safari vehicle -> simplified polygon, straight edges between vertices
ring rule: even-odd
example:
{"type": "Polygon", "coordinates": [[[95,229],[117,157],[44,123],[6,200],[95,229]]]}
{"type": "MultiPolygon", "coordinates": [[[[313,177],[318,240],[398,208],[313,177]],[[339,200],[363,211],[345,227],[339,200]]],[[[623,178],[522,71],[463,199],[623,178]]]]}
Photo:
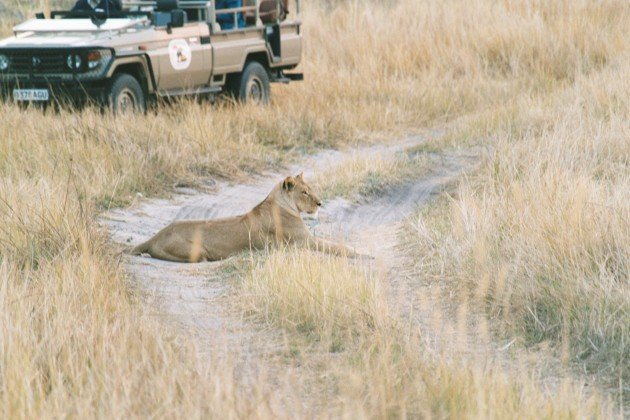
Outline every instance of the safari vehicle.
{"type": "MultiPolygon", "coordinates": [[[[37,102],[46,104],[70,102],[74,104],[94,103],[115,113],[142,112],[157,99],[190,95],[212,95],[225,91],[241,101],[266,104],[269,100],[271,82],[287,83],[293,80],[302,80],[302,74],[284,72],[295,68],[300,62],[302,50],[301,23],[296,18],[286,19],[288,0],[243,0],[241,7],[215,9],[215,1],[158,0],[154,1],[123,1],[120,11],[98,10],[87,12],[53,11],[48,18],[41,12],[34,18],[13,28],[14,36],[0,41],[0,93],[5,99],[26,103],[37,102]]],[[[298,0],[295,5],[297,15],[300,7],[298,0]]]]}

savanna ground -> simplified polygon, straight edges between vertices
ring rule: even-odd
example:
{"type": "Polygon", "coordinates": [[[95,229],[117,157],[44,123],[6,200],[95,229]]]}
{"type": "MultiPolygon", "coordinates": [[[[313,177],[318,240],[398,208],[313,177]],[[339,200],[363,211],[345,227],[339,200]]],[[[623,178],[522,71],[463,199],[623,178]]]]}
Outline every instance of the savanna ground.
{"type": "MultiPolygon", "coordinates": [[[[131,120],[117,120],[94,111],[43,113],[0,104],[0,416],[4,418],[59,417],[248,417],[337,416],[344,417],[569,418],[621,416],[629,397],[630,261],[630,55],[630,7],[626,1],[515,1],[359,0],[307,2],[303,17],[307,38],[302,69],[308,79],[303,83],[273,88],[273,103],[265,109],[191,103],[177,104],[131,120]],[[245,379],[231,363],[202,363],[193,344],[151,315],[151,304],[134,292],[111,242],[97,222],[104,209],[130,204],[136,195],[167,196],[175,185],[198,185],[211,177],[241,181],[251,174],[292,162],[305,152],[375,143],[429,131],[436,133],[414,154],[419,156],[475,147],[484,150],[479,166],[429,206],[410,216],[400,234],[400,246],[412,263],[413,280],[453,306],[455,318],[483,318],[492,340],[508,343],[513,354],[507,361],[461,356],[458,348],[435,353],[417,328],[391,304],[382,274],[358,269],[355,263],[297,250],[279,250],[233,261],[235,292],[249,319],[281,330],[289,343],[283,359],[288,371],[296,359],[308,357],[319,384],[303,388],[276,383],[263,373],[245,379]],[[554,385],[518,357],[529,352],[556,360],[566,373],[554,385]],[[313,394],[315,413],[302,410],[302,389],[326,388],[326,402],[313,394]],[[280,404],[269,404],[274,390],[286,393],[280,404]]],[[[383,186],[414,174],[415,160],[371,163],[350,162],[362,175],[353,178],[342,168],[319,182],[341,195],[366,192],[355,185],[376,177],[383,186]]],[[[2,32],[37,8],[28,2],[0,2],[2,32]]]]}

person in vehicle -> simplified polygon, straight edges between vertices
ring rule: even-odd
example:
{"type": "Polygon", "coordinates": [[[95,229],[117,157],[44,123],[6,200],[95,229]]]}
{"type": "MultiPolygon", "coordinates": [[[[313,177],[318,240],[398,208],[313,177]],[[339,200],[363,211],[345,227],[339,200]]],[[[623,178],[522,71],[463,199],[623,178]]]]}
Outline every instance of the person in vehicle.
{"type": "MultiPolygon", "coordinates": [[[[234,13],[219,13],[216,17],[217,22],[220,24],[222,30],[227,30],[235,28],[234,23],[234,13]]],[[[243,0],[216,0],[215,5],[215,9],[217,10],[243,7],[243,0]]],[[[245,26],[244,14],[241,12],[237,12],[237,27],[241,28],[245,26]]]]}
{"type": "Polygon", "coordinates": [[[89,12],[93,11],[114,12],[118,12],[122,11],[122,0],[78,0],[74,6],[70,11],[77,12],[89,12]]]}

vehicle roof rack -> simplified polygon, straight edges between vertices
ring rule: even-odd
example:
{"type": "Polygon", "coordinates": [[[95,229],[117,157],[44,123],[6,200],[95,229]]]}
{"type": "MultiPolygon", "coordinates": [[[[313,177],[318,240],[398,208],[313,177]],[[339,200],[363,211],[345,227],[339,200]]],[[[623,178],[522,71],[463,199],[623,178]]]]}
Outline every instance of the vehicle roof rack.
{"type": "MultiPolygon", "coordinates": [[[[84,11],[51,11],[51,18],[62,17],[89,18],[93,16],[107,16],[110,18],[142,17],[146,17],[149,12],[144,11],[126,11],[122,12],[114,11],[110,11],[108,15],[106,12],[84,11]]],[[[35,15],[37,19],[45,19],[44,13],[35,15]]]]}
{"type": "MultiPolygon", "coordinates": [[[[201,9],[206,8],[213,2],[210,0],[180,0],[178,2],[179,8],[183,8],[190,9],[197,8],[201,9]]],[[[122,3],[123,7],[130,7],[151,8],[156,9],[158,5],[158,1],[142,0],[123,0],[122,3]]],[[[175,2],[175,0],[172,1],[175,2]]]]}

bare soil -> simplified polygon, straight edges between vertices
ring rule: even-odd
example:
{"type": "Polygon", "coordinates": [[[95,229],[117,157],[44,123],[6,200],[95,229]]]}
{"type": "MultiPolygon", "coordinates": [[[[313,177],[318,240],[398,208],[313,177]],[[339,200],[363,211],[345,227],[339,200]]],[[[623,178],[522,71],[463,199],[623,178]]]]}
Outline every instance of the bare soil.
{"type": "MultiPolygon", "coordinates": [[[[381,195],[351,200],[339,197],[325,202],[317,218],[305,220],[314,235],[331,238],[351,246],[361,253],[375,256],[373,261],[359,261],[382,279],[392,308],[420,329],[428,351],[439,357],[471,358],[485,366],[496,363],[515,373],[520,369],[541,380],[548,389],[554,389],[566,376],[571,376],[546,349],[525,349],[515,344],[517,339],[496,340],[491,325],[482,312],[471,306],[465,306],[447,289],[440,284],[420,280],[411,254],[405,250],[401,235],[408,219],[463,175],[475,167],[481,156],[480,149],[431,154],[431,168],[422,175],[403,184],[389,187],[381,195]]],[[[304,389],[303,385],[312,381],[312,372],[272,362],[287,354],[288,342],[282,332],[245,319],[230,295],[234,283],[231,271],[242,256],[223,261],[194,264],[173,263],[148,258],[122,255],[131,286],[147,300],[155,315],[176,333],[193,340],[201,360],[224,358],[236,359],[240,378],[258,378],[262,375],[277,388],[268,391],[271,404],[290,404],[299,412],[313,413],[322,402],[313,395],[300,396],[301,401],[285,401],[280,387],[304,389]]],[[[424,137],[414,137],[398,143],[345,150],[327,150],[308,157],[280,173],[272,172],[253,177],[247,184],[215,180],[206,191],[180,187],[171,199],[140,199],[128,208],[111,210],[103,216],[101,222],[109,231],[114,241],[125,247],[143,242],[172,221],[217,218],[245,213],[265,198],[274,185],[288,175],[304,172],[307,180],[338,165],[347,158],[360,156],[371,157],[406,152],[411,153],[424,143],[424,137]]]]}
{"type": "MultiPolygon", "coordinates": [[[[273,370],[272,366],[263,367],[265,359],[280,354],[286,345],[282,333],[248,321],[231,304],[229,296],[232,285],[229,272],[230,260],[196,264],[181,264],[124,255],[125,268],[132,286],[147,299],[156,316],[178,333],[192,338],[201,356],[215,357],[219,354],[239,355],[242,360],[241,368],[247,371],[246,377],[254,377],[262,369],[273,370]]],[[[419,305],[417,297],[426,295],[426,286],[414,284],[408,256],[399,249],[399,232],[405,220],[476,164],[479,159],[479,151],[468,151],[431,155],[431,169],[419,178],[388,188],[379,196],[357,200],[335,198],[325,203],[316,219],[306,220],[313,234],[344,242],[362,253],[374,256],[370,269],[377,270],[387,284],[391,298],[406,316],[428,331],[436,311],[442,311],[441,305],[419,305]]],[[[424,137],[414,137],[395,144],[372,146],[342,151],[328,150],[306,158],[281,173],[268,173],[254,177],[248,183],[215,182],[211,192],[182,188],[170,199],[141,199],[128,208],[111,210],[102,217],[102,224],[108,228],[114,241],[126,247],[140,243],[174,220],[206,219],[242,214],[264,199],[275,184],[286,176],[304,171],[307,180],[350,157],[394,154],[415,149],[424,142],[424,137]]],[[[426,337],[436,337],[433,332],[426,337]]]]}

